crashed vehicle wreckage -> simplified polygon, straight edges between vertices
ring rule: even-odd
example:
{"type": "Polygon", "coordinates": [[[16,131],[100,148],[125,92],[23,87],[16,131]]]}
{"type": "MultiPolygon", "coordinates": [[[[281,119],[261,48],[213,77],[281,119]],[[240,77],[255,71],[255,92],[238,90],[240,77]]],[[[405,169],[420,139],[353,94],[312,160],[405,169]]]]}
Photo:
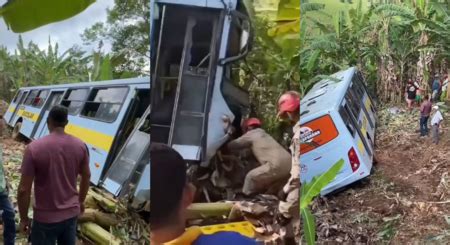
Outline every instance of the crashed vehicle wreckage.
{"type": "Polygon", "coordinates": [[[233,155],[228,153],[225,146],[228,141],[241,135],[241,121],[250,114],[249,94],[238,86],[238,76],[234,73],[240,69],[233,66],[249,52],[251,40],[251,24],[242,2],[235,0],[188,0],[184,1],[174,0],[157,0],[151,2],[152,15],[151,42],[151,142],[167,144],[180,153],[189,164],[188,175],[190,179],[197,188],[195,202],[190,208],[191,213],[188,225],[198,225],[208,230],[233,230],[269,243],[280,244],[281,237],[277,232],[281,229],[272,221],[279,199],[274,195],[260,194],[250,200],[237,194],[242,186],[246,173],[258,165],[257,161],[247,154],[233,155]],[[228,131],[230,124],[237,130],[232,133],[228,131]]]}

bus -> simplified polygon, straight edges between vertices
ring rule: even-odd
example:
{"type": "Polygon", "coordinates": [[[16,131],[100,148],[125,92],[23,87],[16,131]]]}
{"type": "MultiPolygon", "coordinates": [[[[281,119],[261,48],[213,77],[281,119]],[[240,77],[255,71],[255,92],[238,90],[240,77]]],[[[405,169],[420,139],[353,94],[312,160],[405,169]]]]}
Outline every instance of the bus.
{"type": "Polygon", "coordinates": [[[179,152],[185,160],[191,163],[198,163],[202,166],[207,167],[211,158],[215,156],[217,151],[227,140],[227,135],[224,129],[224,120],[229,119],[236,128],[240,128],[241,117],[248,113],[249,103],[249,94],[238,86],[239,78],[237,69],[233,69],[233,64],[244,57],[248,53],[250,46],[250,21],[242,2],[235,0],[152,0],[151,59],[151,79],[152,87],[151,102],[152,106],[151,115],[151,141],[167,144],[179,152]]]}
{"type": "Polygon", "coordinates": [[[352,68],[330,75],[335,79],[324,79],[314,85],[301,101],[300,108],[301,112],[300,117],[300,140],[301,144],[300,149],[301,179],[302,183],[311,181],[313,177],[323,174],[342,158],[345,162],[344,166],[338,174],[336,178],[321,191],[321,195],[325,195],[344,187],[370,175],[373,163],[376,125],[376,110],[373,100],[369,94],[362,75],[356,68],[352,68]]]}
{"type": "Polygon", "coordinates": [[[44,86],[26,87],[20,88],[11,102],[7,111],[3,117],[7,124],[13,128],[13,137],[17,139],[24,138],[30,140],[34,140],[44,137],[49,134],[46,122],[50,109],[55,105],[62,105],[68,107],[69,123],[66,127],[66,132],[82,140],[88,146],[90,158],[89,164],[91,172],[91,184],[103,187],[117,197],[125,185],[132,179],[138,182],[150,177],[149,161],[145,163],[147,157],[143,153],[147,151],[150,143],[149,120],[150,88],[148,77],[96,82],[89,82],[44,86]],[[140,177],[136,180],[136,169],[140,174],[145,173],[146,177],[140,177]],[[133,155],[129,151],[130,141],[133,142],[133,155]],[[137,136],[139,141],[135,142],[137,136]]]}

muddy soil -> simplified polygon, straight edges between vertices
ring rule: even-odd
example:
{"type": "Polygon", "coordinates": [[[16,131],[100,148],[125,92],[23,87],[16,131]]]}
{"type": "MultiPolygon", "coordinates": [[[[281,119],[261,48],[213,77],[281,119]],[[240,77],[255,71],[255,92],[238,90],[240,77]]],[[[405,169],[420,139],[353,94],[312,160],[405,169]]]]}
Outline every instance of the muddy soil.
{"type": "Polygon", "coordinates": [[[317,217],[318,231],[318,240],[320,244],[334,244],[338,243],[351,244],[450,244],[450,178],[449,174],[450,164],[450,113],[446,113],[447,117],[441,132],[441,141],[438,145],[432,144],[431,137],[419,137],[418,128],[419,117],[416,111],[411,114],[405,112],[394,115],[383,109],[379,114],[376,148],[377,163],[373,169],[373,174],[366,179],[357,183],[343,191],[317,200],[312,209],[317,217]]]}

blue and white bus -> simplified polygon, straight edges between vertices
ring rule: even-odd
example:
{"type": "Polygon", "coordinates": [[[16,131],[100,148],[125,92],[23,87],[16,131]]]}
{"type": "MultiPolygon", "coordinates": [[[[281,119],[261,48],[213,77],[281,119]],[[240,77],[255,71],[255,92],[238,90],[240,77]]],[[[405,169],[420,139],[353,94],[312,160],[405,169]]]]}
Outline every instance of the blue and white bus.
{"type": "MultiPolygon", "coordinates": [[[[4,118],[8,125],[13,127],[13,137],[33,140],[41,138],[49,134],[46,122],[49,111],[54,105],[60,104],[66,106],[69,112],[69,123],[66,128],[67,133],[79,138],[88,145],[90,155],[91,183],[95,185],[100,185],[118,197],[123,186],[137,168],[141,168],[136,165],[139,159],[135,159],[131,156],[121,162],[117,169],[121,169],[120,174],[107,172],[111,166],[125,149],[123,148],[134,134],[137,125],[145,124],[145,115],[149,113],[150,97],[150,86],[148,77],[137,78],[107,81],[30,87],[20,88],[10,104],[4,118]]],[[[141,141],[138,148],[144,147],[143,151],[148,149],[150,137],[148,128],[147,136],[140,137],[141,141]]],[[[150,170],[148,166],[148,174],[145,178],[149,179],[150,170]]]]}
{"type": "Polygon", "coordinates": [[[374,157],[374,149],[376,125],[376,111],[373,101],[368,92],[361,74],[355,67],[330,75],[340,81],[338,82],[326,78],[314,85],[301,101],[300,107],[301,145],[300,149],[301,177],[301,182],[309,182],[312,178],[325,172],[342,158],[345,162],[344,166],[333,181],[322,190],[321,194],[325,195],[363,178],[370,174],[374,157]]]}

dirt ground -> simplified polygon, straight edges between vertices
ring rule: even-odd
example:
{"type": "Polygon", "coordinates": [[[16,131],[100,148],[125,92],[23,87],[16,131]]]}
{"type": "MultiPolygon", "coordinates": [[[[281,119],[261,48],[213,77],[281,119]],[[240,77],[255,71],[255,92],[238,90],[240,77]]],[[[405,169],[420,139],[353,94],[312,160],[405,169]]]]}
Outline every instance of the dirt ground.
{"type": "Polygon", "coordinates": [[[449,174],[450,160],[450,114],[444,113],[445,122],[441,132],[441,142],[437,145],[432,144],[431,137],[420,138],[418,133],[419,121],[419,114],[417,110],[410,113],[404,111],[393,113],[386,109],[379,112],[376,151],[377,164],[373,167],[373,174],[366,179],[357,183],[343,191],[317,200],[312,209],[316,216],[318,228],[318,244],[333,244],[337,243],[352,244],[450,244],[450,178],[449,174]]]}

